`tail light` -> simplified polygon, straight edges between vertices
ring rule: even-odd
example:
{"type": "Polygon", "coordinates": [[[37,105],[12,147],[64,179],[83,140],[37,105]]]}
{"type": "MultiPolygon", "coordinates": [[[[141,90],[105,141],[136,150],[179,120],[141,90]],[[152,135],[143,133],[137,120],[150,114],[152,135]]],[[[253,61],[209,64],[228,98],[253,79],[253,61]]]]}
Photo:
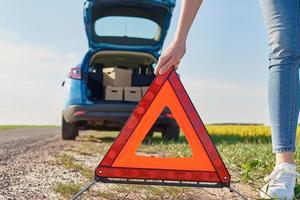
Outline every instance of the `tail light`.
{"type": "Polygon", "coordinates": [[[78,65],[77,67],[71,68],[69,72],[69,77],[75,79],[81,79],[81,69],[78,65]]]}
{"type": "Polygon", "coordinates": [[[78,111],[74,113],[73,116],[77,116],[75,117],[80,116],[87,114],[86,113],[86,111],[78,111]]]}

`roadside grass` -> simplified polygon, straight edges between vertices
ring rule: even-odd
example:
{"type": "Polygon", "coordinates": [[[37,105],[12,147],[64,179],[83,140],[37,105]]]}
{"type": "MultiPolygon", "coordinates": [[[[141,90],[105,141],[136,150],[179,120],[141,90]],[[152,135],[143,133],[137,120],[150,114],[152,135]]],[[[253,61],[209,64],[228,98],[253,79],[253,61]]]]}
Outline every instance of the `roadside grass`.
{"type": "Polygon", "coordinates": [[[187,196],[191,194],[193,191],[193,189],[184,187],[170,187],[166,186],[162,187],[154,186],[147,186],[147,187],[139,185],[129,185],[131,186],[123,185],[114,185],[108,187],[108,190],[94,192],[93,196],[96,197],[101,197],[101,199],[107,199],[111,200],[120,199],[128,199],[151,200],[155,200],[170,199],[174,200],[191,199],[198,199],[200,198],[195,198],[195,194],[193,198],[187,198],[187,196]]]}
{"type": "MultiPolygon", "coordinates": [[[[82,175],[88,180],[92,179],[94,175],[94,171],[91,169],[81,164],[78,164],[75,159],[72,155],[69,155],[63,152],[62,154],[58,154],[54,155],[56,162],[57,165],[60,165],[72,172],[78,172],[82,175]]],[[[63,182],[59,182],[55,184],[53,188],[55,192],[59,193],[62,197],[66,198],[66,199],[79,192],[83,185],[82,183],[67,182],[61,183],[63,182]]]]}
{"type": "Polygon", "coordinates": [[[76,161],[74,157],[70,155],[63,153],[64,154],[59,154],[55,156],[56,158],[57,164],[64,166],[64,167],[72,172],[79,172],[85,177],[88,179],[92,179],[94,176],[94,171],[91,169],[81,164],[76,163],[76,161]]]}
{"type": "Polygon", "coordinates": [[[54,191],[60,194],[62,197],[67,198],[68,198],[74,194],[75,194],[80,191],[80,190],[83,185],[79,183],[57,183],[54,187],[54,191]]]}
{"type": "MultiPolygon", "coordinates": [[[[268,128],[259,129],[256,134],[251,134],[252,127],[246,130],[247,134],[240,134],[236,131],[231,132],[226,129],[226,134],[220,130],[207,126],[212,139],[232,176],[232,183],[240,183],[250,185],[256,196],[259,188],[264,184],[263,178],[272,171],[275,161],[271,146],[271,139],[268,128]],[[259,130],[264,130],[261,135],[259,130]]],[[[141,186],[135,186],[111,185],[109,190],[93,192],[93,197],[98,196],[105,199],[118,199],[122,198],[127,194],[135,199],[160,199],[162,196],[165,199],[190,199],[181,195],[191,195],[192,200],[198,192],[192,188],[165,187],[149,186],[145,187],[141,186]]],[[[91,131],[81,135],[65,152],[72,151],[82,156],[95,156],[95,159],[99,159],[99,156],[103,156],[113,142],[118,133],[114,132],[97,132],[91,131]]],[[[177,142],[165,142],[161,140],[160,134],[155,133],[150,145],[142,144],[137,152],[139,154],[163,157],[186,157],[191,156],[189,145],[182,134],[177,142]]],[[[86,172],[86,167],[76,162],[75,158],[64,153],[57,157],[61,164],[68,169],[78,171],[86,177],[93,177],[93,169],[89,168],[92,172],[86,172]]],[[[298,163],[298,171],[300,171],[299,161],[300,159],[300,146],[299,139],[297,136],[297,152],[295,156],[298,163]]],[[[295,195],[298,200],[300,197],[300,184],[295,189],[295,195]]],[[[243,128],[239,127],[242,132],[243,128]]]]}
{"type": "Polygon", "coordinates": [[[12,129],[27,128],[53,128],[58,127],[60,126],[50,125],[0,125],[0,131],[8,130],[12,129]]]}

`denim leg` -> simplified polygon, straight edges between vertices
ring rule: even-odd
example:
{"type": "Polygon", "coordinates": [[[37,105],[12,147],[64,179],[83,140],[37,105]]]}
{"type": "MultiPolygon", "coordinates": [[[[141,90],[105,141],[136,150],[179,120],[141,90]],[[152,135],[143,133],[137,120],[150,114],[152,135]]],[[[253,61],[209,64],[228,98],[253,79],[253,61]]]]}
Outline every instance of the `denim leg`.
{"type": "Polygon", "coordinates": [[[269,74],[268,81],[268,94],[269,112],[272,134],[272,144],[274,153],[281,152],[295,152],[295,141],[299,110],[300,99],[299,76],[300,38],[300,0],[260,0],[262,12],[264,17],[268,35],[269,46],[271,50],[269,58],[270,62],[268,70],[269,74]]]}

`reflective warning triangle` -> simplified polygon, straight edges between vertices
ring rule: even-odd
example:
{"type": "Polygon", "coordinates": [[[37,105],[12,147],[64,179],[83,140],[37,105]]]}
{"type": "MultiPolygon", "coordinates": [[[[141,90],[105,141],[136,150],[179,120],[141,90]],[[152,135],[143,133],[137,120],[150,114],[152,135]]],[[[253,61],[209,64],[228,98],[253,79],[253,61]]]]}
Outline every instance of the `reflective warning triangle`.
{"type": "Polygon", "coordinates": [[[96,178],[103,179],[108,178],[131,179],[145,179],[158,180],[181,181],[208,182],[219,183],[225,186],[230,184],[230,176],[223,161],[209,136],[207,131],[180,80],[176,72],[172,68],[169,71],[162,75],[157,76],[125,124],[120,133],[96,169],[96,178]],[[145,137],[162,112],[167,106],[178,124],[185,135],[192,152],[192,156],[185,158],[171,158],[153,157],[137,155],[136,152],[145,137]]]}

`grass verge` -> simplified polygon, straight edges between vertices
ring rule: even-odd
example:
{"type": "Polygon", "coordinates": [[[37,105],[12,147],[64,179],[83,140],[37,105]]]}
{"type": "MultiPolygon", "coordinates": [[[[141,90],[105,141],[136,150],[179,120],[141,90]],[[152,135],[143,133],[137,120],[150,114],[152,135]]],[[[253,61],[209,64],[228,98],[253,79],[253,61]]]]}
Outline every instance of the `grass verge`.
{"type": "Polygon", "coordinates": [[[80,190],[82,186],[82,184],[76,183],[57,183],[54,187],[54,191],[60,194],[62,197],[67,198],[68,198],[73,195],[80,191],[80,190]]]}
{"type": "MultiPolygon", "coordinates": [[[[230,132],[230,129],[226,129],[226,133],[222,133],[222,129],[210,131],[210,135],[232,176],[232,182],[250,185],[253,189],[252,194],[257,197],[258,190],[263,184],[263,178],[272,171],[275,161],[271,146],[271,138],[268,132],[264,132],[252,135],[253,127],[249,130],[244,127],[241,127],[245,134],[240,135],[238,131],[230,132]]],[[[197,199],[198,190],[187,188],[167,187],[159,187],[125,186],[115,185],[110,187],[110,190],[100,191],[94,194],[105,199],[120,199],[128,194],[135,199],[159,199],[163,196],[164,199],[197,199]]],[[[67,150],[87,157],[94,156],[98,161],[100,154],[102,157],[117,136],[117,132],[92,132],[92,131],[79,137],[76,141],[72,143],[73,147],[67,150]]],[[[155,154],[161,157],[187,157],[191,155],[188,143],[182,134],[177,142],[166,142],[162,141],[160,136],[156,133],[150,145],[142,144],[137,153],[147,154],[151,155],[155,154]]],[[[77,170],[85,176],[85,166],[77,164],[75,159],[71,156],[62,154],[60,159],[62,164],[69,169],[77,170]]],[[[297,151],[295,157],[298,163],[298,172],[300,168],[299,162],[300,158],[300,143],[298,142],[297,151]]],[[[300,198],[300,184],[295,189],[295,194],[296,198],[300,198]]],[[[266,128],[257,130],[259,133],[266,128]]],[[[94,169],[89,169],[93,172],[94,169]]]]}
{"type": "Polygon", "coordinates": [[[73,172],[77,172],[81,173],[84,177],[88,179],[92,179],[94,176],[94,171],[91,169],[81,164],[76,163],[75,159],[73,156],[65,154],[58,154],[57,156],[56,154],[57,164],[64,166],[67,169],[73,172]]]}
{"type": "Polygon", "coordinates": [[[60,126],[50,125],[0,125],[0,131],[13,129],[26,128],[55,128],[60,126]]]}

